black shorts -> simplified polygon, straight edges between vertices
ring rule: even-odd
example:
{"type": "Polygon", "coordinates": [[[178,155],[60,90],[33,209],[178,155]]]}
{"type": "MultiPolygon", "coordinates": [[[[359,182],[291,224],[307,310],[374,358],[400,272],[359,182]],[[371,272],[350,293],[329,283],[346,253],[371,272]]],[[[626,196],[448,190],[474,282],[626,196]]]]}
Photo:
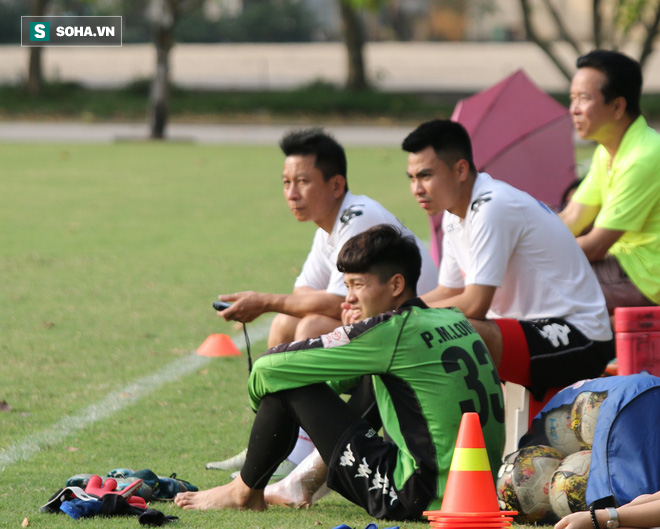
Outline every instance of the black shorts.
{"type": "Polygon", "coordinates": [[[362,507],[372,516],[378,519],[403,520],[419,520],[423,512],[436,496],[436,477],[432,477],[432,472],[423,473],[419,468],[405,483],[401,491],[395,489],[393,476],[397,459],[397,446],[385,440],[363,419],[355,423],[346,431],[337,445],[328,465],[328,486],[352,502],[362,507]]]}
{"type": "Polygon", "coordinates": [[[547,388],[563,388],[579,380],[598,377],[603,373],[607,363],[615,357],[614,339],[607,341],[596,341],[588,338],[574,326],[561,318],[549,318],[536,320],[520,320],[506,319],[492,320],[499,326],[502,336],[502,361],[498,371],[502,379],[517,383],[527,387],[537,400],[542,400],[547,388]]]}

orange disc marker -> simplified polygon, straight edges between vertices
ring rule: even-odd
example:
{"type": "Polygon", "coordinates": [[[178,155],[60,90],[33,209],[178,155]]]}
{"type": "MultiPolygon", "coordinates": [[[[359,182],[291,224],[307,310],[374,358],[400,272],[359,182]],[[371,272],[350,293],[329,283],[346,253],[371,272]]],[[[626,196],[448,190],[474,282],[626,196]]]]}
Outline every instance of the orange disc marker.
{"type": "Polygon", "coordinates": [[[233,342],[229,336],[224,334],[211,334],[202,344],[197,350],[197,354],[199,355],[215,357],[228,356],[240,356],[241,352],[233,342]]]}

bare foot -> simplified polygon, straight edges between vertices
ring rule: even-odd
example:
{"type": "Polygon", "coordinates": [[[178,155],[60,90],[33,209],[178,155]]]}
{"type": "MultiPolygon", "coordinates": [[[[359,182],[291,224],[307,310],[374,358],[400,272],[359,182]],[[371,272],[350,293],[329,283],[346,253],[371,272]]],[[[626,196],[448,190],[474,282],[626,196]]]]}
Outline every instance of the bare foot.
{"type": "Polygon", "coordinates": [[[327,468],[318,451],[316,449],[310,454],[286,477],[277,483],[267,485],[264,494],[265,500],[268,505],[277,505],[300,509],[310,507],[314,502],[330,490],[324,485],[327,478],[327,468]]]}
{"type": "Polygon", "coordinates": [[[312,493],[306,494],[299,482],[292,482],[286,478],[276,483],[270,484],[266,487],[264,496],[267,505],[278,505],[297,509],[304,508],[308,508],[312,503],[312,493]]]}
{"type": "Polygon", "coordinates": [[[264,497],[264,490],[252,490],[243,482],[240,476],[239,476],[228,484],[199,492],[188,492],[178,493],[174,499],[175,504],[184,509],[189,510],[195,509],[200,510],[235,509],[238,510],[266,510],[267,506],[264,497]]]}

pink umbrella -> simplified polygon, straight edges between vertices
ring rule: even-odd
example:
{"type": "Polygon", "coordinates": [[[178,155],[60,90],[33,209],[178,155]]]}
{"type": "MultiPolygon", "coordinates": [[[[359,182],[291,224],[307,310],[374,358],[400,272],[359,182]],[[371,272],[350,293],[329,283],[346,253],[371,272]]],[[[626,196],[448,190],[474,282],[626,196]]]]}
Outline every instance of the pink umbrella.
{"type": "MultiPolygon", "coordinates": [[[[477,169],[527,192],[555,209],[559,207],[563,191],[576,177],[572,122],[568,110],[530,81],[523,71],[519,70],[492,87],[458,102],[451,118],[464,126],[472,139],[474,159],[477,169]]],[[[441,214],[431,217],[431,253],[438,264],[441,251],[441,214]]]]}

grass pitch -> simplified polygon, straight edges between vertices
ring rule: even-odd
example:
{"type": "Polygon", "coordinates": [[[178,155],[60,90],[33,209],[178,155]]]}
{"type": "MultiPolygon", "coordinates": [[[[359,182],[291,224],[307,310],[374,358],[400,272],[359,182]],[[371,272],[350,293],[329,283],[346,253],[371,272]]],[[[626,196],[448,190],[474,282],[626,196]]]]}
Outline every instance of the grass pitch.
{"type": "MultiPolygon", "coordinates": [[[[218,294],[250,289],[288,293],[309,249],[315,225],[295,223],[281,194],[282,156],[276,146],[232,147],[169,143],[119,143],[108,145],[0,145],[0,380],[0,399],[12,408],[0,413],[0,527],[18,527],[26,517],[31,527],[65,528],[81,522],[87,527],[136,527],[136,518],[87,519],[77,523],[67,516],[39,514],[36,510],[71,476],[78,473],[104,474],[115,467],[148,468],[163,476],[174,473],[203,489],[228,481],[228,473],[204,470],[205,462],[225,458],[245,447],[253,417],[246,394],[247,364],[245,356],[204,360],[193,353],[210,333],[222,332],[240,339],[241,331],[218,318],[210,305],[218,294]]],[[[181,511],[172,504],[156,503],[153,507],[181,518],[175,527],[331,528],[342,523],[361,529],[374,519],[334,493],[306,512],[274,507],[265,513],[181,511]]],[[[423,238],[428,238],[428,221],[408,192],[405,154],[395,148],[348,149],[350,190],[377,198],[423,238]]],[[[253,337],[268,326],[263,317],[247,327],[253,337]]],[[[264,350],[265,340],[252,339],[253,357],[264,350]]],[[[421,522],[402,525],[411,528],[428,527],[421,522]]],[[[381,528],[395,524],[380,521],[381,528]]]]}

